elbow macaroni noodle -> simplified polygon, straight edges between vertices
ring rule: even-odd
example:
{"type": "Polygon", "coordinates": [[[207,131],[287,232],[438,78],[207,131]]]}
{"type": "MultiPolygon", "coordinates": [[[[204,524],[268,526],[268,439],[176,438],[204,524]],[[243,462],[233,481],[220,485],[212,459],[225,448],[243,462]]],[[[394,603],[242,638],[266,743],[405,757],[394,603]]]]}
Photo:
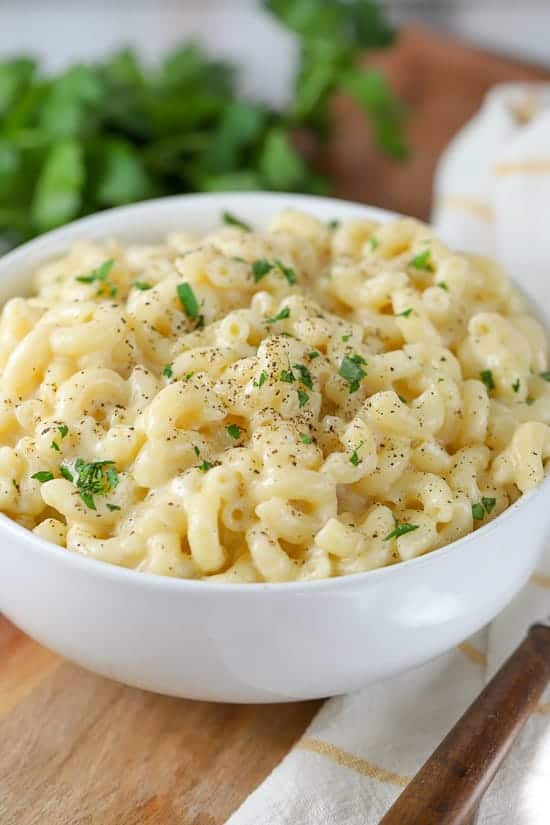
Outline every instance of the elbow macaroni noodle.
{"type": "Polygon", "coordinates": [[[328,226],[308,215],[289,210],[275,217],[265,233],[229,225],[198,240],[181,233],[158,245],[122,247],[114,243],[79,242],[63,257],[45,264],[35,273],[33,297],[15,297],[5,305],[0,323],[0,510],[42,538],[84,555],[155,574],[229,582],[309,580],[361,572],[415,557],[454,541],[496,517],[520,495],[541,482],[550,452],[550,393],[546,334],[494,262],[452,253],[422,224],[407,218],[382,225],[366,219],[328,226]]]}

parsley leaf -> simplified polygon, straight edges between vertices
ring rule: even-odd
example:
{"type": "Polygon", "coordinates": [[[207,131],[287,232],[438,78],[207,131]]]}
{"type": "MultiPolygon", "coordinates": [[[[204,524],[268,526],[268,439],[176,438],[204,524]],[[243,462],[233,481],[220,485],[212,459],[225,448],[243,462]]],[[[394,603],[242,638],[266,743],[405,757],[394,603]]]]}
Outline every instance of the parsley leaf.
{"type": "Polygon", "coordinates": [[[177,285],[177,295],[185,312],[188,317],[194,319],[199,318],[199,311],[200,309],[198,300],[193,289],[189,283],[185,282],[177,285]]]}
{"type": "Polygon", "coordinates": [[[169,363],[165,365],[162,371],[162,375],[168,378],[172,378],[173,374],[173,365],[169,363]]]}
{"type": "Polygon", "coordinates": [[[357,467],[359,463],[361,463],[362,459],[360,458],[358,454],[358,450],[364,445],[364,441],[361,441],[358,446],[354,450],[350,458],[350,462],[353,466],[357,467]]]}
{"type": "Polygon", "coordinates": [[[114,504],[108,503],[106,505],[109,510],[112,511],[118,511],[122,508],[119,506],[114,504]]]}
{"type": "Polygon", "coordinates": [[[147,282],[137,281],[132,282],[132,287],[141,291],[146,291],[152,289],[152,285],[147,282]]]}
{"type": "Polygon", "coordinates": [[[496,498],[488,497],[482,497],[481,501],[486,512],[490,514],[494,508],[496,504],[496,498]]]}
{"type": "Polygon", "coordinates": [[[79,491],[80,497],[89,509],[96,510],[94,495],[105,496],[118,486],[119,480],[118,474],[115,467],[115,462],[111,460],[105,460],[94,462],[85,462],[82,458],[77,458],[74,465],[74,470],[76,474],[76,485],[79,491]]]}
{"type": "Polygon", "coordinates": [[[55,440],[52,440],[51,445],[50,443],[50,448],[55,450],[59,452],[60,451],[60,447],[59,446],[55,440]]]}
{"type": "Polygon", "coordinates": [[[280,380],[285,383],[292,383],[295,381],[295,377],[291,369],[287,370],[282,370],[280,374],[280,380]]]}
{"type": "Polygon", "coordinates": [[[54,474],[50,471],[38,471],[31,476],[31,478],[43,483],[54,479],[54,474]]]}
{"type": "Polygon", "coordinates": [[[319,352],[314,350],[307,353],[307,356],[311,359],[315,359],[319,357],[320,355],[320,353],[319,352]]]}
{"type": "Polygon", "coordinates": [[[60,433],[62,439],[65,438],[69,431],[69,429],[67,425],[63,424],[58,426],[58,429],[60,433]]]}
{"type": "Polygon", "coordinates": [[[299,408],[303,408],[308,401],[309,399],[309,394],[304,391],[300,389],[297,392],[299,403],[299,408]]]}
{"type": "Polygon", "coordinates": [[[434,268],[432,260],[432,253],[430,249],[427,249],[417,255],[410,260],[408,265],[413,268],[420,270],[424,270],[432,272],[434,271],[434,268]]]}
{"type": "Polygon", "coordinates": [[[407,318],[412,314],[413,310],[412,308],[407,308],[407,309],[401,312],[396,314],[396,317],[403,317],[407,318]]]}
{"type": "Polygon", "coordinates": [[[337,219],[333,219],[328,222],[328,227],[332,230],[333,230],[337,229],[340,225],[341,221],[337,219]]]}
{"type": "Polygon", "coordinates": [[[110,272],[114,263],[113,258],[105,261],[98,267],[86,275],[76,277],[76,281],[83,283],[103,282],[107,281],[110,272]]]}
{"type": "Polygon", "coordinates": [[[445,281],[441,281],[436,284],[438,287],[446,291],[449,291],[449,289],[448,285],[445,281]]]}
{"type": "Polygon", "coordinates": [[[480,377],[486,387],[488,391],[494,390],[496,385],[494,381],[492,371],[489,369],[480,372],[480,377]]]}
{"type": "Polygon", "coordinates": [[[299,433],[299,435],[300,441],[304,444],[308,445],[312,443],[313,439],[310,435],[303,433],[299,433]]]}
{"type": "Polygon", "coordinates": [[[341,340],[346,343],[350,340],[351,336],[351,334],[347,334],[342,336],[341,335],[341,340]]]}
{"type": "Polygon", "coordinates": [[[224,224],[237,227],[245,231],[251,231],[251,226],[245,222],[240,219],[229,211],[224,211],[222,215],[223,220],[224,224]]]}
{"type": "Polygon", "coordinates": [[[369,239],[369,244],[371,248],[373,251],[375,250],[379,247],[380,243],[380,241],[374,236],[369,239]]]}
{"type": "Polygon", "coordinates": [[[270,318],[266,319],[266,324],[272,324],[279,321],[286,319],[290,317],[290,310],[288,307],[284,307],[278,314],[270,318]]]}
{"type": "Polygon", "coordinates": [[[63,477],[67,480],[71,482],[73,482],[73,475],[67,466],[66,466],[62,464],[59,469],[62,476],[63,477]]]}
{"type": "Polygon", "coordinates": [[[345,355],[341,362],[338,373],[342,378],[348,382],[349,386],[349,392],[352,393],[358,390],[362,379],[366,376],[366,372],[360,366],[365,364],[365,360],[359,355],[356,354],[351,356],[345,355]]]}
{"type": "Polygon", "coordinates": [[[520,385],[520,380],[518,377],[517,379],[512,385],[512,387],[513,391],[517,393],[519,391],[520,385]]]}
{"type": "Polygon", "coordinates": [[[482,502],[474,503],[471,508],[472,512],[472,516],[474,520],[483,520],[485,516],[485,512],[482,502]]]}
{"type": "Polygon", "coordinates": [[[253,278],[255,283],[257,283],[263,278],[274,268],[274,264],[270,262],[266,259],[260,259],[253,262],[252,267],[253,278]]]}
{"type": "Polygon", "coordinates": [[[540,377],[547,382],[550,382],[550,371],[545,371],[547,372],[542,372],[540,373],[540,377]]]}
{"type": "Polygon", "coordinates": [[[214,464],[206,460],[202,460],[204,461],[199,465],[198,464],[198,469],[203,472],[206,472],[213,467],[214,467],[214,464]]]}
{"type": "Polygon", "coordinates": [[[297,282],[297,277],[294,269],[284,264],[278,259],[276,259],[275,264],[283,274],[289,285],[295,285],[297,282]]]}
{"type": "Polygon", "coordinates": [[[261,388],[266,381],[268,377],[267,373],[263,370],[262,370],[258,379],[253,381],[253,386],[260,388],[261,388]]]}
{"type": "Polygon", "coordinates": [[[387,541],[393,538],[398,538],[402,536],[419,528],[419,525],[416,525],[408,523],[403,523],[399,525],[396,524],[395,529],[388,534],[383,540],[387,541]]]}
{"type": "Polygon", "coordinates": [[[308,368],[304,365],[298,364],[294,364],[292,368],[299,372],[300,376],[299,380],[303,384],[310,389],[313,389],[313,382],[311,374],[308,368]]]}
{"type": "Polygon", "coordinates": [[[239,426],[235,424],[230,424],[226,429],[228,433],[233,439],[237,440],[240,438],[241,434],[241,430],[239,426]]]}

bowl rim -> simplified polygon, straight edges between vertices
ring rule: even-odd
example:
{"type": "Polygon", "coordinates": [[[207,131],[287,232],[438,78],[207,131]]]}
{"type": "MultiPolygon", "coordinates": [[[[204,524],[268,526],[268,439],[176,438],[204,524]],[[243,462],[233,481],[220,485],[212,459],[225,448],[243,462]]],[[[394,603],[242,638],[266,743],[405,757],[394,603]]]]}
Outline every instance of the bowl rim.
{"type": "MultiPolygon", "coordinates": [[[[28,544],[29,549],[42,556],[52,555],[57,562],[100,577],[105,575],[115,581],[140,583],[144,587],[159,587],[167,590],[257,594],[261,592],[305,594],[321,591],[330,591],[354,588],[361,584],[399,575],[407,575],[413,571],[430,564],[440,564],[461,551],[464,545],[470,544],[496,531],[532,501],[547,493],[550,488],[550,475],[538,487],[522,495],[493,520],[451,543],[408,560],[359,573],[314,580],[279,582],[241,582],[215,581],[164,576],[140,571],[70,551],[37,535],[0,511],[0,534],[28,544]]],[[[184,201],[210,201],[216,206],[218,214],[224,210],[237,209],[239,201],[250,204],[256,200],[271,201],[275,210],[284,205],[291,208],[303,208],[319,206],[329,207],[336,212],[343,207],[359,214],[364,209],[365,216],[386,220],[402,217],[399,213],[347,200],[318,196],[276,192],[226,192],[220,193],[193,193],[154,199],[107,210],[76,220],[42,235],[0,256],[0,283],[6,268],[11,268],[44,249],[44,260],[59,253],[46,250],[57,242],[66,239],[68,243],[78,237],[78,232],[97,228],[109,223],[110,219],[138,218],[152,210],[175,208],[184,201]]]]}

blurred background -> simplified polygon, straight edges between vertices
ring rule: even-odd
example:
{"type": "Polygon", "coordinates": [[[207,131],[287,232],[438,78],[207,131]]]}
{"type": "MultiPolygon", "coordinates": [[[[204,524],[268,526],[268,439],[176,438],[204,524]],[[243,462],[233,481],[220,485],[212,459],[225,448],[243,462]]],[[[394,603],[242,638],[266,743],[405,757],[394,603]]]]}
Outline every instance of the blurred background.
{"type": "Polygon", "coordinates": [[[180,191],[258,188],[331,193],[427,218],[430,212],[434,170],[445,145],[479,108],[488,89],[496,83],[550,79],[550,3],[546,0],[332,0],[145,0],[0,0],[0,237],[12,244],[86,213],[122,203],[180,191]]]}

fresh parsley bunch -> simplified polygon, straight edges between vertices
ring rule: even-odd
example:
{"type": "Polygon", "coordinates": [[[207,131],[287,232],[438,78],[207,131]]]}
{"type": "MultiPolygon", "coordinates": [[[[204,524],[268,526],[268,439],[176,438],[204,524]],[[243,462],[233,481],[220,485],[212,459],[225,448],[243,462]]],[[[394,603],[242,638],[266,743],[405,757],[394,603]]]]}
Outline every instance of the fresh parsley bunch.
{"type": "Polygon", "coordinates": [[[328,182],[299,154],[293,139],[297,130],[306,130],[322,140],[330,132],[330,100],[335,92],[346,91],[358,101],[371,121],[380,149],[402,159],[406,153],[403,132],[404,111],[379,72],[362,70],[357,62],[366,49],[390,45],[394,36],[375,0],[264,0],[264,7],[299,38],[300,60],[292,102],[287,111],[274,111],[263,104],[238,97],[234,68],[208,56],[197,45],[189,44],[170,52],[158,68],[145,70],[132,50],[123,50],[98,65],[74,65],[56,77],[46,76],[33,58],[21,57],[0,62],[0,238],[14,244],[87,213],[152,197],[193,191],[270,190],[322,193],[329,190],[328,182]]]}

